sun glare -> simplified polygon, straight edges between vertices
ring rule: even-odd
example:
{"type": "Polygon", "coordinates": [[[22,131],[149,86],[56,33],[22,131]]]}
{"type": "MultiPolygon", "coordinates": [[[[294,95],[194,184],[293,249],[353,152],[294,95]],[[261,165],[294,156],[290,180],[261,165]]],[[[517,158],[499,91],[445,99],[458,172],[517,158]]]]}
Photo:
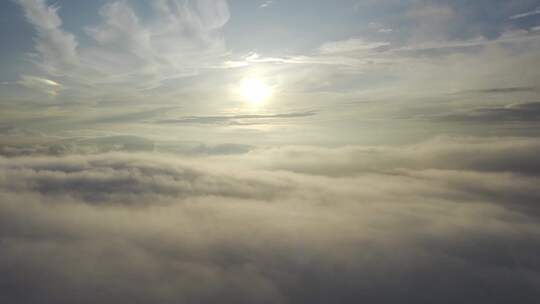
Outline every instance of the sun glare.
{"type": "Polygon", "coordinates": [[[271,88],[259,79],[255,78],[247,78],[241,81],[240,88],[240,92],[244,99],[254,104],[260,104],[267,100],[271,96],[272,92],[271,88]]]}

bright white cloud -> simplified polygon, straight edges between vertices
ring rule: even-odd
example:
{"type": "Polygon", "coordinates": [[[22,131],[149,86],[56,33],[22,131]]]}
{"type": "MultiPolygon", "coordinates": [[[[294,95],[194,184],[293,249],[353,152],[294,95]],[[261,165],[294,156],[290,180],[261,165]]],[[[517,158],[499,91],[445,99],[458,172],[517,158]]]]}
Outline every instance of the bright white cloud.
{"type": "Polygon", "coordinates": [[[33,24],[37,32],[36,46],[35,47],[40,57],[40,65],[48,72],[52,74],[62,74],[64,70],[78,63],[77,44],[76,38],[73,34],[66,32],[62,29],[62,22],[58,15],[59,6],[48,6],[45,0],[18,0],[18,3],[23,7],[25,15],[28,21],[33,24]]]}
{"type": "Polygon", "coordinates": [[[266,1],[259,6],[261,8],[265,8],[270,7],[273,3],[273,1],[271,0],[267,1],[266,1]]]}
{"type": "Polygon", "coordinates": [[[207,0],[183,1],[176,0],[152,1],[151,6],[159,18],[142,24],[128,1],[114,1],[106,3],[99,11],[103,23],[86,27],[86,33],[95,41],[95,45],[78,47],[74,36],[61,29],[62,23],[57,13],[59,6],[47,6],[44,0],[20,0],[28,20],[38,29],[37,51],[42,55],[38,64],[48,72],[67,78],[72,85],[78,89],[79,94],[96,97],[96,93],[114,96],[130,95],[135,92],[160,87],[163,81],[196,74],[226,53],[223,39],[219,29],[226,24],[230,16],[227,1],[211,1],[207,0]],[[94,87],[101,88],[95,91],[94,87]]]}
{"type": "Polygon", "coordinates": [[[57,96],[62,87],[59,83],[49,79],[32,76],[26,75],[21,75],[21,79],[16,83],[27,88],[39,91],[44,93],[48,95],[49,97],[53,97],[57,96]]]}
{"type": "Polygon", "coordinates": [[[389,46],[390,44],[389,42],[375,41],[367,41],[361,38],[352,38],[345,40],[332,42],[328,42],[322,45],[319,50],[323,54],[327,54],[344,53],[358,51],[367,51],[376,49],[382,47],[389,46]]]}

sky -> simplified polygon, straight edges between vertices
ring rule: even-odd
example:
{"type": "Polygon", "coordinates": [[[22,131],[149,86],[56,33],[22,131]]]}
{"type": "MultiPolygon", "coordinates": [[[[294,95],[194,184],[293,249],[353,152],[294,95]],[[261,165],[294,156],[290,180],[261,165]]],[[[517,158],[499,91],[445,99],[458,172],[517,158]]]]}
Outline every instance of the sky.
{"type": "Polygon", "coordinates": [[[540,48],[540,0],[343,0],[337,1],[315,0],[5,0],[0,2],[0,269],[0,302],[16,303],[158,303],[535,303],[540,295],[540,48]]]}

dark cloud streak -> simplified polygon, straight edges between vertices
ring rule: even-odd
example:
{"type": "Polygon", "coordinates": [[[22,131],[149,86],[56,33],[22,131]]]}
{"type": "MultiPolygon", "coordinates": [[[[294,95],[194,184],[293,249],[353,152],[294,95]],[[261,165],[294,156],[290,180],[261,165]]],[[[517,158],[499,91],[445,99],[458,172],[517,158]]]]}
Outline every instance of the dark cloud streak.
{"type": "Polygon", "coordinates": [[[536,123],[540,121],[540,102],[532,102],[528,103],[513,104],[503,107],[480,108],[467,111],[438,115],[433,117],[434,121],[452,122],[475,123],[536,123]]]}
{"type": "Polygon", "coordinates": [[[532,92],[534,92],[538,91],[538,87],[525,86],[521,86],[523,87],[508,87],[494,88],[482,89],[472,90],[462,91],[454,94],[474,93],[485,94],[495,94],[499,93],[503,94],[508,93],[532,92]]]}
{"type": "Polygon", "coordinates": [[[242,120],[254,121],[262,119],[296,118],[307,117],[316,115],[318,113],[315,111],[309,111],[305,112],[299,112],[276,114],[255,114],[241,115],[219,116],[192,116],[184,117],[176,119],[166,119],[154,121],[153,123],[164,124],[242,124],[242,120]]]}

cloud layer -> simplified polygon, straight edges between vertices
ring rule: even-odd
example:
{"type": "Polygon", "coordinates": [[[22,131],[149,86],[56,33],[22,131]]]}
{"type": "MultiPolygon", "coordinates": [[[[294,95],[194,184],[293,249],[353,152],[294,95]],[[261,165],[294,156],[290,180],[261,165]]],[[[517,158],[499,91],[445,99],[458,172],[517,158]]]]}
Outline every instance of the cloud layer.
{"type": "Polygon", "coordinates": [[[540,296],[540,163],[539,117],[540,47],[538,0],[440,1],[348,0],[336,5],[331,1],[122,0],[62,2],[63,8],[46,0],[17,0],[0,9],[26,20],[32,30],[8,33],[4,44],[13,46],[1,60],[26,63],[2,75],[0,108],[0,303],[236,303],[538,303],[540,296]],[[254,79],[272,89],[272,97],[256,108],[237,94],[245,79],[254,79]],[[25,48],[14,36],[26,34],[25,48]]]}
{"type": "Polygon", "coordinates": [[[351,303],[367,302],[388,303],[509,303],[534,303],[540,294],[540,213],[537,205],[540,200],[539,141],[523,139],[455,139],[446,138],[407,147],[356,147],[331,149],[307,147],[289,147],[253,150],[241,155],[202,157],[183,157],[154,153],[126,153],[0,158],[0,284],[2,302],[41,303],[120,303],[136,301],[143,303],[351,303]]]}
{"type": "Polygon", "coordinates": [[[133,91],[140,92],[159,87],[164,81],[194,74],[200,69],[207,68],[225,52],[224,43],[219,30],[228,22],[230,15],[227,2],[223,0],[218,1],[198,0],[190,1],[164,0],[148,2],[150,13],[156,18],[144,23],[135,12],[130,2],[123,0],[106,2],[99,10],[100,22],[94,25],[88,25],[83,29],[88,37],[76,37],[64,29],[58,13],[59,6],[48,5],[46,0],[18,0],[27,20],[36,29],[35,53],[30,57],[38,68],[37,73],[46,75],[67,84],[79,99],[87,98],[132,96],[133,91]],[[77,40],[87,40],[83,45],[77,40]]]}

